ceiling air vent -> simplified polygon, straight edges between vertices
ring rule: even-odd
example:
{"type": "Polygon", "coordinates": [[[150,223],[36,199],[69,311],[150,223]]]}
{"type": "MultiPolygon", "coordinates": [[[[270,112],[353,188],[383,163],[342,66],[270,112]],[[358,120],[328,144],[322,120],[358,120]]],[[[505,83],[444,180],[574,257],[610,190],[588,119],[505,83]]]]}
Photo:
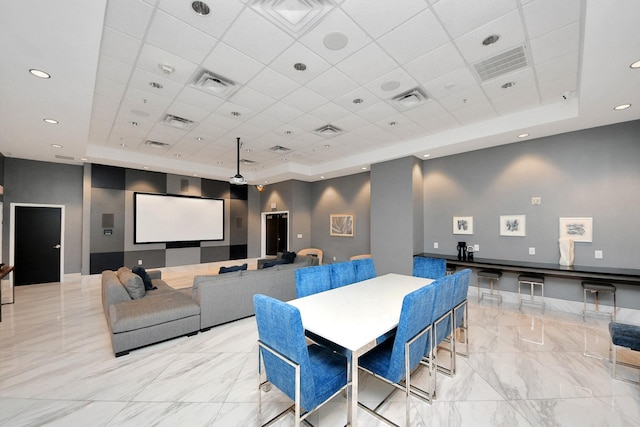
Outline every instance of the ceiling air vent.
{"type": "Polygon", "coordinates": [[[413,108],[427,101],[428,97],[421,88],[414,88],[399,95],[391,99],[391,101],[402,110],[413,108]]]}
{"type": "Polygon", "coordinates": [[[291,149],[278,145],[277,145],[270,148],[268,150],[276,153],[287,153],[291,151],[291,149]]]}
{"type": "Polygon", "coordinates": [[[481,81],[485,82],[523,68],[527,68],[528,64],[525,50],[523,46],[519,46],[515,48],[504,52],[495,56],[474,64],[474,67],[481,81]]]}
{"type": "Polygon", "coordinates": [[[322,20],[324,16],[332,10],[336,5],[334,0],[249,0],[247,3],[252,9],[268,19],[282,29],[295,35],[301,34],[315,25],[322,20]]]}
{"type": "Polygon", "coordinates": [[[200,89],[220,97],[225,98],[229,97],[234,92],[237,87],[235,83],[230,80],[203,69],[194,82],[193,86],[200,89]]]}
{"type": "Polygon", "coordinates": [[[170,144],[157,141],[147,140],[144,144],[152,148],[159,149],[166,149],[170,146],[168,145],[170,144]]]}
{"type": "Polygon", "coordinates": [[[194,122],[188,119],[183,118],[173,115],[167,114],[161,122],[165,124],[172,127],[184,130],[190,130],[193,126],[194,122]]]}
{"type": "Polygon", "coordinates": [[[339,135],[339,134],[343,133],[343,130],[329,124],[325,126],[324,126],[313,131],[315,133],[324,137],[329,138],[339,135]]]}

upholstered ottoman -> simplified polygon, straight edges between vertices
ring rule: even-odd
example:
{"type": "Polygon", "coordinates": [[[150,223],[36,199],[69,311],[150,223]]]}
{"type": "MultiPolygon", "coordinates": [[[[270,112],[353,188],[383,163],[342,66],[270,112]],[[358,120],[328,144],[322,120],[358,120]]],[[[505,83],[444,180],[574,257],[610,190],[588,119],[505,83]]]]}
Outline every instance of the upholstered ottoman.
{"type": "Polygon", "coordinates": [[[617,356],[617,350],[619,347],[631,350],[636,352],[640,351],[640,326],[615,322],[611,322],[609,325],[609,330],[611,338],[612,362],[613,362],[612,373],[614,378],[636,383],[640,383],[640,376],[637,382],[616,376],[617,356]]]}

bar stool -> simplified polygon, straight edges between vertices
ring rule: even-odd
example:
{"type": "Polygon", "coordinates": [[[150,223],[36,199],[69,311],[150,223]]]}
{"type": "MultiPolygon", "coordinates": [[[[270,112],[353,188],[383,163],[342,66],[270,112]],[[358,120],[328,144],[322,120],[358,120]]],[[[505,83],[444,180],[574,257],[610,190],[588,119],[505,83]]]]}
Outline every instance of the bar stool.
{"type": "Polygon", "coordinates": [[[485,294],[488,296],[497,298],[500,304],[502,301],[502,297],[500,294],[498,283],[502,275],[502,272],[498,270],[481,270],[477,272],[478,288],[478,303],[485,294]],[[481,292],[480,283],[480,279],[486,279],[490,281],[490,292],[481,292]],[[496,292],[494,295],[494,280],[496,283],[496,292]]]}
{"type": "Polygon", "coordinates": [[[543,312],[544,310],[544,276],[540,275],[530,274],[522,274],[518,276],[518,287],[519,307],[522,307],[523,302],[533,304],[541,304],[543,312]],[[522,284],[526,284],[530,286],[530,301],[523,301],[521,292],[521,288],[522,284]],[[541,301],[535,301],[535,287],[540,285],[541,293],[541,301]]]}
{"type": "Polygon", "coordinates": [[[451,275],[455,273],[457,269],[458,268],[454,265],[446,263],[446,275],[451,275]]]}
{"type": "Polygon", "coordinates": [[[610,283],[601,282],[597,282],[583,281],[582,283],[584,300],[583,301],[583,320],[585,320],[587,309],[587,292],[590,292],[595,295],[595,313],[599,313],[599,293],[604,292],[612,293],[613,297],[613,311],[611,315],[613,320],[617,319],[616,318],[616,287],[610,283]]]}

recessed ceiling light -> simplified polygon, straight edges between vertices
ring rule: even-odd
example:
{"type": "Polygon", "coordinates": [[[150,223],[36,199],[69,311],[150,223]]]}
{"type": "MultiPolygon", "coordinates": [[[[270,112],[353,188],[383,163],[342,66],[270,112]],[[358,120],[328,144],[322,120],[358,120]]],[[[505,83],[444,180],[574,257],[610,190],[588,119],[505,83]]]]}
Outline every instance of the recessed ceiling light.
{"type": "Polygon", "coordinates": [[[88,161],[88,158],[82,157],[79,159],[84,162],[88,161]]]}
{"type": "Polygon", "coordinates": [[[46,119],[42,119],[47,123],[52,124],[58,124],[59,122],[57,120],[48,118],[44,118],[46,119]]]}
{"type": "Polygon", "coordinates": [[[307,66],[303,63],[297,63],[295,64],[294,65],[294,69],[299,70],[297,71],[302,71],[306,70],[307,66]]]}
{"type": "Polygon", "coordinates": [[[325,147],[327,149],[328,149],[332,146],[330,144],[326,144],[325,147]]]}
{"type": "Polygon", "coordinates": [[[527,133],[521,133],[523,134],[519,134],[518,137],[519,138],[525,138],[529,136],[529,134],[527,133]]]}
{"type": "Polygon", "coordinates": [[[615,107],[614,106],[614,110],[624,110],[631,107],[631,104],[622,104],[615,107]]]}
{"type": "Polygon", "coordinates": [[[326,47],[331,50],[340,50],[344,48],[348,43],[348,37],[344,33],[340,32],[332,32],[327,34],[324,38],[323,42],[326,47]]]}
{"type": "Polygon", "coordinates": [[[232,111],[231,114],[232,115],[236,117],[241,116],[241,113],[236,111],[232,111]]]}
{"type": "Polygon", "coordinates": [[[639,60],[637,61],[636,61],[630,65],[630,68],[635,69],[640,69],[640,60],[639,60]]]}
{"type": "Polygon", "coordinates": [[[430,154],[424,154],[423,157],[426,158],[430,157],[430,154]]]}
{"type": "Polygon", "coordinates": [[[50,74],[47,73],[43,71],[36,69],[30,69],[29,72],[33,75],[37,77],[45,79],[49,79],[51,77],[50,74]]]}
{"type": "Polygon", "coordinates": [[[133,126],[140,126],[140,123],[133,121],[128,122],[133,126]]]}
{"type": "Polygon", "coordinates": [[[289,130],[285,131],[285,134],[290,136],[291,134],[292,136],[293,132],[289,130]]]}
{"type": "Polygon", "coordinates": [[[512,81],[511,82],[507,82],[502,85],[501,87],[504,89],[512,88],[516,83],[512,81]]]}
{"type": "Polygon", "coordinates": [[[147,112],[141,110],[133,109],[132,108],[131,112],[136,115],[139,116],[144,117],[148,117],[150,114],[147,112]]]}
{"type": "Polygon", "coordinates": [[[178,157],[182,157],[182,155],[178,153],[177,153],[173,156],[180,158],[178,157]]]}
{"type": "Polygon", "coordinates": [[[360,169],[364,170],[367,170],[367,167],[363,167],[360,169]]]}
{"type": "Polygon", "coordinates": [[[64,148],[63,147],[63,146],[58,144],[51,144],[51,147],[58,149],[64,148]]]}
{"type": "Polygon", "coordinates": [[[123,148],[126,148],[128,146],[126,144],[122,143],[119,145],[123,148]]]}
{"type": "Polygon", "coordinates": [[[149,82],[149,85],[153,88],[158,89],[162,89],[163,87],[163,85],[157,82],[149,82]]]}
{"type": "Polygon", "coordinates": [[[398,123],[395,121],[391,121],[393,122],[389,122],[388,125],[391,126],[396,126],[398,123]]]}
{"type": "Polygon", "coordinates": [[[324,179],[325,177],[324,176],[320,176],[320,179],[324,179]]]}
{"type": "Polygon", "coordinates": [[[172,74],[175,70],[175,68],[169,64],[159,63],[158,66],[161,71],[165,74],[172,74]]]}
{"type": "Polygon", "coordinates": [[[364,102],[362,98],[356,98],[355,100],[354,98],[352,102],[355,104],[360,104],[364,102]]]}
{"type": "Polygon", "coordinates": [[[199,141],[202,141],[204,139],[201,137],[197,137],[195,138],[199,141]]]}
{"type": "Polygon", "coordinates": [[[209,6],[205,3],[201,1],[194,1],[191,6],[193,11],[197,14],[203,16],[205,16],[209,14],[210,10],[209,6]]]}
{"type": "Polygon", "coordinates": [[[147,170],[150,168],[148,166],[144,166],[143,169],[147,170]]]}
{"type": "Polygon", "coordinates": [[[482,43],[484,46],[488,46],[497,42],[500,38],[500,36],[496,34],[494,34],[485,38],[482,42],[482,43]]]}

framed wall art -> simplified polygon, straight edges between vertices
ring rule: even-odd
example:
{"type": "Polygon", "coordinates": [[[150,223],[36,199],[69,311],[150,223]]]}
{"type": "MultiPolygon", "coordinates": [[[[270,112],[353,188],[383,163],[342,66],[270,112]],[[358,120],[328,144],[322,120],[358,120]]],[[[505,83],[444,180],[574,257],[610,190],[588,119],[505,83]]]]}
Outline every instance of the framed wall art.
{"type": "Polygon", "coordinates": [[[500,215],[500,236],[512,236],[521,237],[526,236],[526,215],[500,215]]]}
{"type": "Polygon", "coordinates": [[[592,242],[593,238],[593,218],[589,217],[560,217],[559,220],[560,228],[559,232],[560,238],[569,238],[576,242],[592,242]]]}
{"type": "Polygon", "coordinates": [[[354,215],[350,214],[330,214],[330,236],[349,237],[354,237],[354,215]]]}
{"type": "Polygon", "coordinates": [[[473,216],[453,216],[453,234],[473,235],[473,216]]]}

